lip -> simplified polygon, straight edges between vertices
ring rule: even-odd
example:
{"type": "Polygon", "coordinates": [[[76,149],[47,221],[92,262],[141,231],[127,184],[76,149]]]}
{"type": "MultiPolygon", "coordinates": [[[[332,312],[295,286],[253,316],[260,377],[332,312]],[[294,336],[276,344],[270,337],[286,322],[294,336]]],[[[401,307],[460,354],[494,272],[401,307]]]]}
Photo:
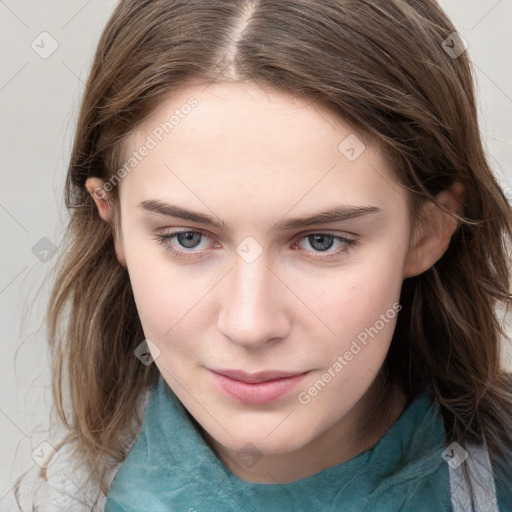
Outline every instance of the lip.
{"type": "Polygon", "coordinates": [[[260,404],[270,402],[279,399],[293,389],[309,372],[290,372],[278,370],[265,371],[254,373],[248,373],[241,370],[213,369],[209,369],[217,386],[226,394],[232,398],[240,402],[247,403],[260,404]]]}

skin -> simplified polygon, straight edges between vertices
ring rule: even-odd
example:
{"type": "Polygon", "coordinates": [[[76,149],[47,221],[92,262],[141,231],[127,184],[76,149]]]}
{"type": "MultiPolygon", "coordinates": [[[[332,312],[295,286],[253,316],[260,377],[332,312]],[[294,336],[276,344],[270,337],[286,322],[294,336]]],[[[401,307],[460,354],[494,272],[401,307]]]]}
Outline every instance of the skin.
{"type": "MultiPolygon", "coordinates": [[[[367,148],[352,162],[337,147],[354,130],[319,107],[281,93],[246,84],[216,84],[209,87],[189,85],[164,102],[130,138],[130,152],[144,144],[150,132],[193,96],[199,103],[120,183],[121,230],[115,243],[118,260],[128,270],[139,315],[157,366],[168,384],[203,429],[203,436],[232,473],[246,481],[272,483],[298,480],[345,461],[375,444],[405,409],[405,395],[393,388],[388,417],[360,435],[365,420],[375,414],[383,400],[374,380],[386,357],[396,323],[395,315],[307,405],[299,402],[297,393],[308,390],[350,348],[352,341],[398,302],[403,280],[426,271],[442,256],[457,225],[451,216],[431,203],[425,207],[431,229],[413,233],[407,217],[406,194],[392,176],[390,164],[372,143],[357,135],[367,148]],[[215,386],[209,368],[243,369],[251,373],[266,370],[311,371],[297,388],[275,401],[261,405],[236,402],[215,386]],[[336,205],[377,206],[381,211],[356,218],[274,233],[269,230],[280,220],[310,215],[336,205]],[[140,202],[155,199],[216,217],[225,223],[225,229],[142,210],[140,202]],[[197,254],[197,258],[177,259],[154,239],[157,234],[179,229],[203,232],[211,238],[196,238],[195,245],[183,246],[178,238],[166,242],[177,250],[197,254]],[[305,235],[327,232],[357,240],[350,248],[334,239],[326,250],[305,235]],[[236,252],[237,247],[261,248],[262,253],[250,264],[236,252]],[[256,464],[249,464],[238,452],[251,452],[258,455],[256,464]],[[252,237],[256,244],[244,246],[245,237],[252,237]],[[339,253],[335,259],[325,261],[325,254],[339,253]]],[[[104,183],[98,178],[89,178],[86,184],[104,221],[113,222],[113,204],[108,197],[92,193],[104,183]]],[[[447,208],[456,211],[461,190],[457,186],[440,194],[437,199],[447,208]]]]}

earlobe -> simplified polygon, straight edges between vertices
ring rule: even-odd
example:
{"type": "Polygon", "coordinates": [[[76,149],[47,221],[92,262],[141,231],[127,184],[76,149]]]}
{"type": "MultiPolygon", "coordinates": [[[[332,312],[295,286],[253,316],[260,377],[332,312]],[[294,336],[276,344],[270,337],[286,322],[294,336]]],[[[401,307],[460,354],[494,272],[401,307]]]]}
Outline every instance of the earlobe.
{"type": "MultiPolygon", "coordinates": [[[[448,248],[452,237],[460,223],[450,213],[446,212],[431,201],[425,205],[424,215],[425,221],[421,227],[419,233],[415,236],[410,248],[405,262],[403,275],[404,279],[416,276],[424,272],[430,268],[441,258],[448,248]]],[[[461,209],[463,188],[460,183],[455,183],[452,187],[439,193],[436,198],[440,204],[453,213],[459,213],[461,209]]]]}
{"type": "MultiPolygon", "coordinates": [[[[97,206],[100,217],[106,222],[113,222],[113,209],[109,201],[108,194],[103,187],[104,181],[96,177],[91,177],[87,179],[85,184],[86,188],[91,195],[97,206]]],[[[120,264],[125,268],[127,268],[127,264],[122,245],[116,235],[114,241],[116,257],[120,264]]]]}

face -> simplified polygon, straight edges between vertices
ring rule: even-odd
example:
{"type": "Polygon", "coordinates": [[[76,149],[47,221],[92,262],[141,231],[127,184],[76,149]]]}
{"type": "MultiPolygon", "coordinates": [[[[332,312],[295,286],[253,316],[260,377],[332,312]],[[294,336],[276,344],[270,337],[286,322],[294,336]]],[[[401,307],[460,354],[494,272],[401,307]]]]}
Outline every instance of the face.
{"type": "Polygon", "coordinates": [[[210,436],[227,449],[238,451],[253,445],[263,454],[283,454],[305,447],[345,420],[370,387],[385,359],[395,327],[410,233],[405,192],[398,186],[384,157],[349,126],[315,106],[283,94],[246,85],[189,86],[161,105],[130,140],[130,156],[138,160],[119,184],[121,216],[120,242],[142,325],[158,369],[176,395],[210,436]],[[174,114],[172,129],[165,124],[174,114]]]}

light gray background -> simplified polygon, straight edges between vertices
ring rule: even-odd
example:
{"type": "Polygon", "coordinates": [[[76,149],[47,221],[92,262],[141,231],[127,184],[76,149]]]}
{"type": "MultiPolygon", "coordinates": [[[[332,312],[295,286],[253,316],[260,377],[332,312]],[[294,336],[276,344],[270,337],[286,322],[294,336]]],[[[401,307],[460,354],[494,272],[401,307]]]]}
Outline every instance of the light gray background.
{"type": "MultiPolygon", "coordinates": [[[[50,264],[40,260],[31,249],[45,236],[58,247],[67,217],[63,202],[63,186],[78,106],[97,40],[116,2],[112,0],[0,0],[0,106],[1,110],[0,139],[1,154],[0,222],[2,237],[0,280],[0,314],[2,329],[0,387],[0,461],[0,510],[15,510],[11,491],[15,476],[35,463],[31,456],[32,450],[44,440],[51,397],[44,323],[44,312],[49,290],[47,274],[50,264]],[[58,42],[58,49],[46,59],[41,58],[30,46],[44,30],[58,42]]],[[[496,174],[500,177],[508,196],[512,200],[512,32],[512,0],[443,0],[441,4],[453,20],[459,32],[468,43],[477,78],[482,130],[496,174]]]]}

